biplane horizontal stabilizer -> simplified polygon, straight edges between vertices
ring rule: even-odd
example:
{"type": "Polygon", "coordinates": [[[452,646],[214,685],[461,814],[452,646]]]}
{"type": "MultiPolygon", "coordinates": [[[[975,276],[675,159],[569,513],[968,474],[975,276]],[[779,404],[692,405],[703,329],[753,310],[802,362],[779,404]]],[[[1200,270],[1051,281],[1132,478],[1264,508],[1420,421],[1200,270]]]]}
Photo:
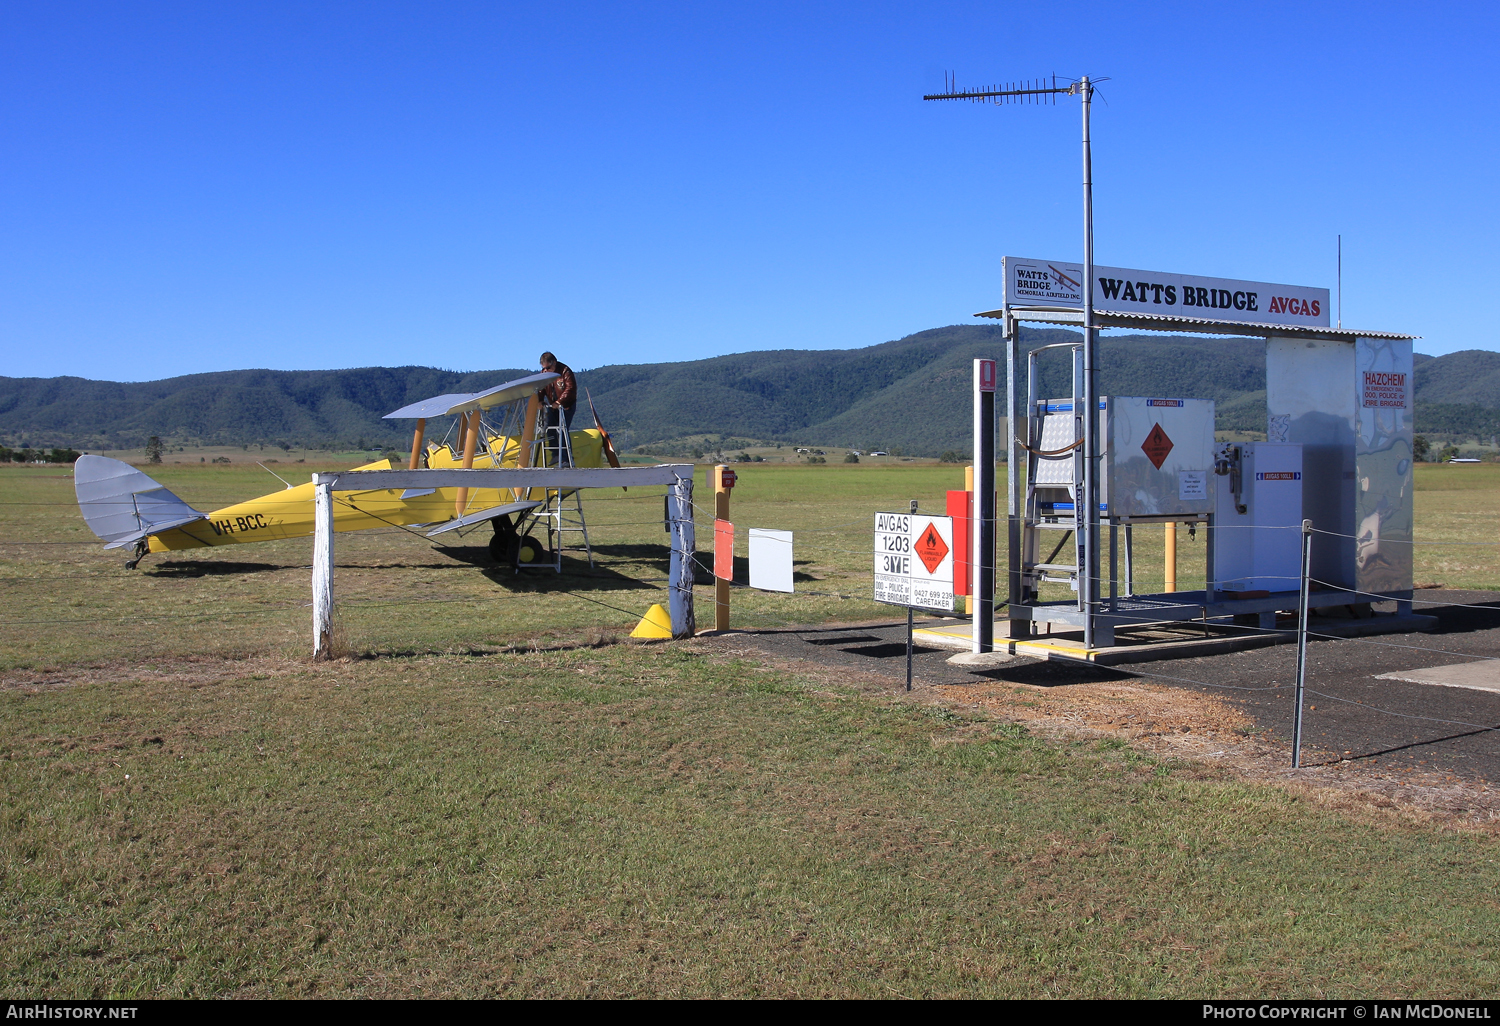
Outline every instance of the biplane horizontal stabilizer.
{"type": "Polygon", "coordinates": [[[426,533],[426,537],[433,537],[454,530],[493,519],[500,516],[521,512],[528,512],[543,505],[541,501],[521,501],[484,509],[447,522],[426,533]]]}
{"type": "Polygon", "coordinates": [[[169,490],[137,469],[121,461],[94,455],[83,455],[74,464],[75,493],[85,521],[93,532],[107,543],[105,548],[120,548],[158,533],[206,518],[205,514],[193,508],[169,490]]]}

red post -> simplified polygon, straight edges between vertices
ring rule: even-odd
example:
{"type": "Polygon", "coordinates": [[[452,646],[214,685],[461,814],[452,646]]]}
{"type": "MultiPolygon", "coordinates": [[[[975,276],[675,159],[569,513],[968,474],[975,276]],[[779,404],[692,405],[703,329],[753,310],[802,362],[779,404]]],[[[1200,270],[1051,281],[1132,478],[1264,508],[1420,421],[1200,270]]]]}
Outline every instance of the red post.
{"type": "Polygon", "coordinates": [[[970,551],[971,547],[970,530],[972,495],[970,491],[950,490],[946,492],[946,514],[953,518],[954,582],[954,595],[972,595],[971,580],[970,551]]]}

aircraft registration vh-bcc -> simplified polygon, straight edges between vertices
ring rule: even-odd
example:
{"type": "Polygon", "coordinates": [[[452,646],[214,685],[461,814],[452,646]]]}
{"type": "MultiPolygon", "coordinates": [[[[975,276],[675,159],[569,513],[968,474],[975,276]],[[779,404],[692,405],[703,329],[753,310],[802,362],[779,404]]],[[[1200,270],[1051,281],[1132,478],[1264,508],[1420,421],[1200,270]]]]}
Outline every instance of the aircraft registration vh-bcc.
{"type": "MultiPolygon", "coordinates": [[[[75,492],[86,523],[108,548],[131,548],[127,568],[134,568],[149,551],[155,553],[311,536],[315,526],[314,484],[297,485],[209,512],[197,510],[137,468],[107,457],[84,455],[75,464],[75,492]]],[[[436,396],[386,414],[386,419],[416,419],[409,469],[480,469],[620,466],[609,436],[594,412],[595,428],[570,431],[543,425],[540,389],[559,375],[543,371],[483,391],[436,396]],[[447,437],[435,444],[425,444],[427,421],[452,416],[447,437]]],[[[334,531],[355,531],[385,527],[424,528],[427,538],[491,523],[491,555],[517,568],[543,566],[561,571],[562,535],[579,532],[593,564],[578,488],[451,488],[338,491],[334,499],[334,531]]],[[[353,468],[359,470],[395,470],[387,459],[353,468]]]]}

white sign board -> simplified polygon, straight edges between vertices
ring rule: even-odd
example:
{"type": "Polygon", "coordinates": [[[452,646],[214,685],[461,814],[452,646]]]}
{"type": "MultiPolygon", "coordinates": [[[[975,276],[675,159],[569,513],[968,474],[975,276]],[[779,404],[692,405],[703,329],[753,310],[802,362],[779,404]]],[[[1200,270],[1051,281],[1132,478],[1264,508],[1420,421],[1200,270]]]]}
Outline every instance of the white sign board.
{"type": "MultiPolygon", "coordinates": [[[[1093,305],[1096,311],[1166,315],[1240,323],[1325,327],[1330,326],[1329,289],[1157,272],[1095,265],[1093,305]]],[[[1012,308],[1046,307],[1083,309],[1083,265],[1074,263],[1030,259],[1004,256],[1005,305],[1012,308]]]]}
{"type": "Polygon", "coordinates": [[[1209,498],[1208,489],[1208,471],[1188,471],[1184,470],[1178,472],[1179,501],[1195,501],[1209,498]]]}
{"type": "Polygon", "coordinates": [[[789,531],[751,528],[749,532],[749,583],[753,589],[793,593],[793,533],[789,531]]]}
{"type": "Polygon", "coordinates": [[[954,606],[953,575],[953,522],[951,517],[929,516],[906,513],[876,513],[875,518],[874,541],[874,598],[876,602],[952,612],[954,606]]]}

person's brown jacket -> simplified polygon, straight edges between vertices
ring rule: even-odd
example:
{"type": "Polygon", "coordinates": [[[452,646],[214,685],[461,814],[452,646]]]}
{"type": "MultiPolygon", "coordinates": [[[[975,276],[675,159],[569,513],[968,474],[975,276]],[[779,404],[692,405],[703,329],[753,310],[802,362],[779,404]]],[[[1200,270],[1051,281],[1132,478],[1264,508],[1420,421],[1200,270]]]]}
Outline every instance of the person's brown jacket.
{"type": "Polygon", "coordinates": [[[577,385],[574,373],[567,365],[557,361],[554,370],[561,376],[543,387],[542,394],[553,404],[569,410],[576,406],[577,385]]]}

